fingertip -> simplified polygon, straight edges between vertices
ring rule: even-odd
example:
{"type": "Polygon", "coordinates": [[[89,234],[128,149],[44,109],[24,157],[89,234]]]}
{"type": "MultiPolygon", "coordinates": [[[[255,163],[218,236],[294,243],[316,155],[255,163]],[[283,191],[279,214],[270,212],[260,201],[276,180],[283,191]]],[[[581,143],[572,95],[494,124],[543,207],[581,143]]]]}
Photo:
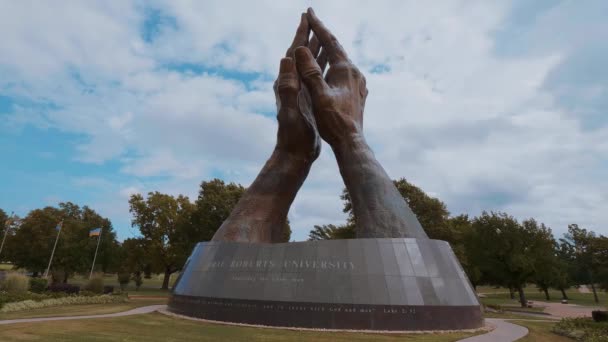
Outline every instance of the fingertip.
{"type": "Polygon", "coordinates": [[[299,59],[309,59],[309,57],[312,58],[312,55],[310,51],[307,47],[301,46],[299,47],[297,47],[295,51],[296,61],[299,59]]]}
{"type": "Polygon", "coordinates": [[[294,70],[294,63],[292,58],[290,57],[284,57],[286,58],[282,58],[280,62],[280,73],[285,73],[290,72],[294,70]]]}

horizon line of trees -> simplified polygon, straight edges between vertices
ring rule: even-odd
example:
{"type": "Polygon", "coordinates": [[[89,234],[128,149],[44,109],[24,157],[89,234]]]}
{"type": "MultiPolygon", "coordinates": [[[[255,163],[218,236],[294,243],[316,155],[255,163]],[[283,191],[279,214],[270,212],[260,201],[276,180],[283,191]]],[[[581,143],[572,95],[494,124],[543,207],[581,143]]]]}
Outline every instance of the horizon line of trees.
{"type": "MultiPolygon", "coordinates": [[[[55,227],[60,220],[64,222],[52,266],[53,281],[66,282],[74,273],[85,273],[90,269],[97,240],[87,237],[91,228],[102,227],[102,235],[95,269],[103,272],[131,274],[135,277],[150,277],[151,273],[164,274],[162,289],[168,289],[170,276],[181,269],[197,241],[209,241],[246,190],[242,185],[215,179],[200,183],[198,198],[193,202],[184,195],[174,196],[151,191],[145,197],[141,194],[133,194],[129,200],[133,228],[138,228],[140,236],[118,241],[111,222],[87,206],[80,207],[72,202],[61,203],[57,206],[31,210],[24,218],[15,217],[10,227],[0,261],[9,261],[17,267],[29,270],[35,276],[40,276],[46,268],[57,233],[55,227]]],[[[445,204],[403,178],[394,181],[397,188],[418,218],[430,238],[448,241],[461,263],[473,286],[482,285],[504,286],[509,289],[513,299],[517,292],[522,306],[527,305],[524,290],[527,284],[534,284],[550,299],[549,288],[561,290],[563,299],[568,299],[565,290],[575,285],[590,284],[597,303],[597,288],[608,290],[608,238],[573,224],[568,226],[568,232],[558,239],[553,236],[551,229],[531,218],[521,221],[503,212],[485,212],[472,218],[465,214],[451,216],[445,204]]],[[[345,189],[341,195],[348,218],[344,225],[315,225],[309,234],[309,240],[355,238],[355,219],[348,194],[345,189]]],[[[0,208],[0,240],[7,228],[8,215],[0,208]]],[[[290,239],[290,231],[284,242],[290,239]]]]}

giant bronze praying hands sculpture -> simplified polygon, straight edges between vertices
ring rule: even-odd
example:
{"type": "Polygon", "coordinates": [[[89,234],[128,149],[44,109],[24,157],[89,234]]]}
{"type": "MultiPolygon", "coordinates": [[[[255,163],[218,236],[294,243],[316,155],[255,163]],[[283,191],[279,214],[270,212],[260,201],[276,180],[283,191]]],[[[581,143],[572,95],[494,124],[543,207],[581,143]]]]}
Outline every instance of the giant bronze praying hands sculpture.
{"type": "Polygon", "coordinates": [[[216,241],[256,242],[280,242],[285,230],[288,211],[299,189],[307,176],[312,164],[320,152],[320,137],[328,143],[334,151],[342,177],[352,201],[356,224],[356,238],[427,238],[426,234],[417,219],[367,145],[363,133],[363,113],[368,92],[364,76],[351,61],[336,38],[317,17],[311,8],[307,13],[303,13],[293,42],[280,64],[280,71],[274,87],[276,96],[278,125],[277,144],[271,156],[232,212],[212,238],[216,241]],[[323,77],[327,62],[330,67],[323,77]],[[311,29],[313,33],[312,39],[308,39],[311,29]]]}

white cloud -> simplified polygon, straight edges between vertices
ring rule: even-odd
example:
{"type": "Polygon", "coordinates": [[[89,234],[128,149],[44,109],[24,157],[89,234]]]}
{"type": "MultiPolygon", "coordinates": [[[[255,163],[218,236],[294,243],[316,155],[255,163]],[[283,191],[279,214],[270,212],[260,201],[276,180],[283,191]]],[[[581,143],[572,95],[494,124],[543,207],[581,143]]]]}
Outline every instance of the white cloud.
{"type": "MultiPolygon", "coordinates": [[[[541,9],[523,25],[513,18],[513,8],[504,3],[481,1],[447,1],[427,3],[394,0],[380,3],[341,1],[315,3],[316,10],[337,35],[353,60],[366,74],[370,91],[364,122],[367,139],[392,178],[405,177],[444,200],[453,213],[505,210],[521,218],[534,216],[561,233],[569,222],[577,222],[604,233],[608,217],[603,211],[608,185],[602,176],[607,170],[608,130],[601,120],[590,131],[585,119],[608,104],[599,100],[606,91],[607,77],[570,80],[565,72],[580,76],[580,64],[591,59],[574,57],[605,40],[608,29],[601,17],[603,2],[589,2],[584,6],[565,3],[541,9]],[[383,73],[371,73],[379,67],[383,73]]],[[[7,119],[13,126],[36,125],[84,135],[85,141],[78,141],[76,160],[101,164],[119,160],[121,176],[128,179],[101,196],[99,206],[126,222],[128,215],[125,197],[134,192],[156,190],[196,196],[200,181],[220,174],[227,180],[249,184],[272,150],[277,128],[272,115],[274,100],[271,86],[280,58],[291,41],[300,13],[308,3],[227,1],[219,2],[179,1],[147,3],[162,12],[172,24],[158,28],[155,38],[145,42],[141,36],[147,11],[138,3],[70,2],[61,7],[55,3],[23,2],[0,2],[0,30],[4,37],[0,62],[0,93],[39,103],[53,103],[53,107],[41,111],[22,107],[7,119]],[[208,72],[179,72],[179,63],[191,63],[208,72]],[[112,209],[112,202],[120,202],[119,209],[112,209]]],[[[336,223],[344,219],[339,198],[343,185],[330,149],[326,146],[289,214],[298,239],[303,239],[313,224],[336,223]]]]}

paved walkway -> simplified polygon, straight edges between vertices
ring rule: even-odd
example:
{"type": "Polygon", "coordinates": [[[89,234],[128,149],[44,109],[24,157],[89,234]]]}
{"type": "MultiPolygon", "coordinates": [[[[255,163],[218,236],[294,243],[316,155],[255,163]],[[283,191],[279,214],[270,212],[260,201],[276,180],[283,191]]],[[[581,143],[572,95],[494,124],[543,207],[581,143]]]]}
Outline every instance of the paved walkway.
{"type": "Polygon", "coordinates": [[[537,301],[534,303],[539,306],[544,307],[544,312],[549,314],[552,316],[562,318],[585,317],[591,317],[594,310],[604,310],[604,308],[598,307],[588,306],[584,306],[573,304],[565,304],[550,302],[537,301]]]}
{"type": "Polygon", "coordinates": [[[53,317],[39,318],[28,318],[22,319],[4,320],[0,320],[0,325],[23,323],[40,322],[51,321],[72,320],[85,319],[106,318],[127,316],[134,315],[145,314],[157,311],[165,308],[167,305],[151,305],[137,308],[127,311],[109,314],[108,314],[77,316],[53,317]]]}
{"type": "Polygon", "coordinates": [[[485,322],[492,324],[496,328],[490,332],[486,334],[476,336],[460,340],[459,342],[511,342],[521,338],[528,334],[528,329],[522,326],[517,325],[506,321],[501,319],[497,319],[487,318],[485,322]]]}

